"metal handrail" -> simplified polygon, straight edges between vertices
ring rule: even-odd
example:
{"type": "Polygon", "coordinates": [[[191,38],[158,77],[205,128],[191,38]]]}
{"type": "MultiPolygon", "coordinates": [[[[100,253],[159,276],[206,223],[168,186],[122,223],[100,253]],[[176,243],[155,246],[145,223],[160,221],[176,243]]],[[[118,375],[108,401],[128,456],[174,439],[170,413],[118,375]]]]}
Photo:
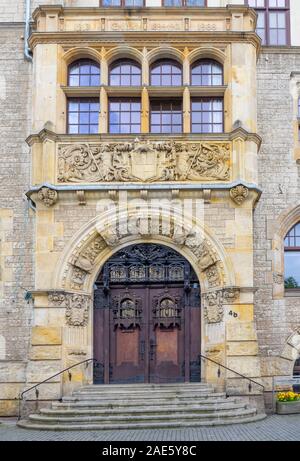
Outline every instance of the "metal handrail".
{"type": "MultiPolygon", "coordinates": [[[[249,383],[248,388],[250,393],[252,389],[251,383],[253,383],[261,387],[262,388],[262,392],[264,392],[265,388],[265,387],[263,384],[259,383],[248,377],[234,370],[211,359],[201,354],[200,353],[200,357],[211,362],[215,364],[219,367],[221,367],[243,378],[249,381],[249,383]]],[[[219,373],[219,369],[218,372],[218,377],[220,376],[219,373]]]]}
{"type": "Polygon", "coordinates": [[[64,369],[57,373],[38,383],[31,387],[25,390],[20,394],[19,401],[19,408],[18,421],[21,417],[21,402],[23,399],[24,394],[34,389],[36,389],[36,399],[37,401],[39,395],[38,386],[39,386],[47,382],[55,377],[60,375],[67,371],[69,372],[69,379],[71,382],[72,378],[72,374],[68,371],[71,369],[80,365],[84,363],[95,362],[96,362],[96,358],[90,358],[83,361],[77,363],[69,367],[64,369]]]}

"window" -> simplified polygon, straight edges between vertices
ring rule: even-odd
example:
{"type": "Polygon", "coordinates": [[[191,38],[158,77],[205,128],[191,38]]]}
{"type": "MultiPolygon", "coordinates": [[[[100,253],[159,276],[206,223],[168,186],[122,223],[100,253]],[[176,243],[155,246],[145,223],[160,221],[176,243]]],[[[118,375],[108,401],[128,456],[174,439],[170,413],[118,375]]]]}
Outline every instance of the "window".
{"type": "Polygon", "coordinates": [[[172,60],[162,59],[156,62],[151,66],[150,81],[151,86],[182,86],[182,70],[180,64],[172,60]]]}
{"type": "Polygon", "coordinates": [[[300,221],[289,231],[285,238],[284,243],[284,254],[285,276],[285,288],[300,288],[300,221]]]}
{"type": "Polygon", "coordinates": [[[207,59],[203,59],[193,64],[191,71],[191,85],[208,86],[219,85],[223,85],[223,69],[222,65],[215,61],[207,59]]]}
{"type": "Polygon", "coordinates": [[[102,6],[105,7],[141,7],[145,6],[145,4],[144,0],[102,0],[102,6]]]}
{"type": "Polygon", "coordinates": [[[110,68],[109,77],[109,84],[112,86],[141,86],[141,69],[139,65],[135,61],[129,60],[119,60],[112,64],[110,68]]]}
{"type": "Polygon", "coordinates": [[[223,98],[195,98],[191,100],[191,129],[192,133],[218,133],[223,132],[223,98]]]}
{"type": "Polygon", "coordinates": [[[206,4],[205,0],[162,0],[163,2],[163,6],[168,7],[198,7],[205,6],[206,4]]]}
{"type": "Polygon", "coordinates": [[[96,98],[69,98],[68,101],[68,133],[73,134],[93,134],[98,133],[99,106],[99,100],[96,98]]]}
{"type": "Polygon", "coordinates": [[[76,61],[69,65],[68,74],[68,86],[100,86],[100,65],[92,60],[86,59],[82,59],[76,61]]]}
{"type": "Polygon", "coordinates": [[[137,98],[111,98],[109,101],[109,132],[112,133],[124,134],[127,133],[140,133],[141,117],[141,101],[137,98]]]}
{"type": "Polygon", "coordinates": [[[249,6],[255,8],[258,15],[257,24],[257,34],[261,37],[263,45],[287,45],[289,42],[289,0],[246,0],[249,6]]]}
{"type": "Polygon", "coordinates": [[[151,116],[150,114],[151,133],[182,133],[182,103],[180,100],[166,101],[158,101],[152,100],[151,103],[151,116]]]}

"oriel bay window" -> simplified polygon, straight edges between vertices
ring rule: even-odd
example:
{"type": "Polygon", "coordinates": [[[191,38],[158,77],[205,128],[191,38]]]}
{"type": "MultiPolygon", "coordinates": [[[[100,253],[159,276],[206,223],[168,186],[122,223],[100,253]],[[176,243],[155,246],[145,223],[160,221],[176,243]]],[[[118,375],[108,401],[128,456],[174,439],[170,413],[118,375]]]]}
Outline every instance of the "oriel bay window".
{"type": "Polygon", "coordinates": [[[247,4],[255,9],[258,15],[256,33],[261,37],[263,45],[277,46],[289,44],[290,39],[289,36],[289,27],[290,19],[289,0],[245,0],[247,4]]]}
{"type": "Polygon", "coordinates": [[[67,102],[68,111],[67,118],[67,123],[68,133],[73,134],[94,134],[98,133],[98,125],[100,104],[98,98],[69,98],[67,102]]]}
{"type": "Polygon", "coordinates": [[[100,68],[99,64],[89,59],[81,59],[76,61],[69,65],[68,72],[68,86],[100,86],[100,68]]]}
{"type": "Polygon", "coordinates": [[[182,133],[182,100],[152,100],[150,104],[151,106],[150,123],[151,129],[151,133],[182,133]]]}
{"type": "Polygon", "coordinates": [[[289,231],[285,238],[284,243],[284,258],[285,276],[284,274],[285,282],[285,288],[300,288],[300,221],[289,231]]]}
{"type": "Polygon", "coordinates": [[[152,64],[150,71],[150,86],[182,86],[182,68],[180,64],[173,60],[161,59],[152,64]]]}
{"type": "Polygon", "coordinates": [[[141,129],[141,102],[139,98],[111,98],[109,101],[109,132],[115,134],[140,133],[141,129]]]}
{"type": "Polygon", "coordinates": [[[202,98],[193,98],[191,101],[191,129],[192,133],[219,133],[223,132],[223,98],[208,98],[204,97],[202,98]]]}
{"type": "Polygon", "coordinates": [[[116,61],[111,65],[109,75],[109,82],[110,86],[141,86],[141,69],[138,63],[132,60],[127,59],[125,60],[120,60],[116,61]]]}

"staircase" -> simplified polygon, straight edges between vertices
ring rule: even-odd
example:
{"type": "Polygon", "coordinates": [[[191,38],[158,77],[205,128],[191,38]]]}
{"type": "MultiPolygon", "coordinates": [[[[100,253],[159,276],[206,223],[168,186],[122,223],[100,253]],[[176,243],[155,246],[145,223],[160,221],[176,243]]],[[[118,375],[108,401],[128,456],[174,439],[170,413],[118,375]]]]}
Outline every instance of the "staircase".
{"type": "Polygon", "coordinates": [[[70,397],[63,397],[62,402],[56,402],[48,409],[41,409],[39,414],[29,415],[28,419],[19,421],[18,426],[30,429],[53,430],[107,430],[157,428],[172,428],[208,426],[253,422],[264,418],[266,414],[258,414],[256,408],[250,405],[245,397],[232,397],[226,398],[225,394],[215,392],[212,386],[202,383],[187,383],[183,384],[142,384],[120,385],[92,385],[83,387],[77,390],[70,397]]]}

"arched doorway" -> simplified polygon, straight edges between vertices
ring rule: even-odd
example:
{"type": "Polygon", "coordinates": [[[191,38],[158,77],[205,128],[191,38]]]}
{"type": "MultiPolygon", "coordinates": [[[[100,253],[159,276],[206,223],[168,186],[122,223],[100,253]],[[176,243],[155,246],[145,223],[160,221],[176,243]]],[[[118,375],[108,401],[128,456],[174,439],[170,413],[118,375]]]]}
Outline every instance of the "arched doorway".
{"type": "Polygon", "coordinates": [[[162,245],[145,243],[126,247],[115,254],[105,263],[96,282],[94,297],[94,356],[96,360],[94,371],[94,383],[140,383],[196,382],[200,382],[200,289],[197,277],[188,261],[174,250],[162,245]]]}

